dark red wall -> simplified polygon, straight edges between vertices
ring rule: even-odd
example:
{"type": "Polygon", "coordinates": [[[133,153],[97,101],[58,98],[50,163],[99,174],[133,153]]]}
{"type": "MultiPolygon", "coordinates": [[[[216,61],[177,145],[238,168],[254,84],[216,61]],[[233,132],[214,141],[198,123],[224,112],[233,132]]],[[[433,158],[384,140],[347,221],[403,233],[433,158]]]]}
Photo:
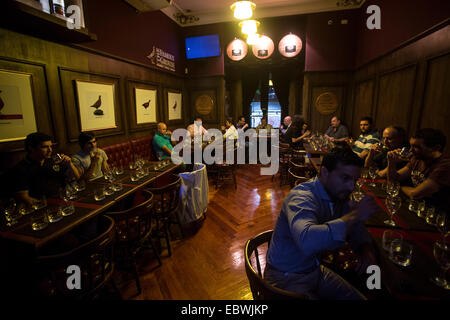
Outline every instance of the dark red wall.
{"type": "Polygon", "coordinates": [[[450,0],[445,0],[368,0],[362,7],[360,13],[359,30],[357,42],[356,68],[383,54],[397,47],[408,40],[446,19],[450,17],[450,0]],[[369,30],[366,26],[366,21],[369,16],[366,12],[368,5],[377,4],[381,10],[381,30],[369,30]]]}
{"type": "Polygon", "coordinates": [[[354,68],[355,53],[356,45],[356,34],[359,18],[359,14],[357,10],[344,10],[346,11],[320,13],[307,15],[306,40],[306,50],[305,71],[345,70],[350,70],[354,68]],[[348,19],[348,25],[341,24],[341,19],[348,19]],[[334,22],[330,25],[327,23],[330,19],[334,22]]]}
{"type": "Polygon", "coordinates": [[[116,0],[90,0],[84,2],[86,16],[86,20],[89,31],[94,33],[99,37],[97,41],[82,44],[88,47],[151,66],[150,60],[147,57],[155,46],[175,56],[176,73],[183,74],[185,66],[184,45],[181,28],[173,21],[160,11],[156,11],[141,13],[136,13],[136,10],[122,1],[116,0]]]}

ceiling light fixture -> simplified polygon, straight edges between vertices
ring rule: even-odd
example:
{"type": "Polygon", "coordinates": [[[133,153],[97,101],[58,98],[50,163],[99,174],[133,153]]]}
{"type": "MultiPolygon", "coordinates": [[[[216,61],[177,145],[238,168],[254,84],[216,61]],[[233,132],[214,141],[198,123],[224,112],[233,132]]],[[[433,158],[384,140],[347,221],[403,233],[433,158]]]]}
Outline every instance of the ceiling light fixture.
{"type": "Polygon", "coordinates": [[[248,19],[251,17],[256,6],[254,2],[248,1],[237,1],[230,6],[231,10],[233,10],[234,14],[234,17],[241,20],[248,19]]]}
{"type": "Polygon", "coordinates": [[[248,35],[257,33],[257,30],[260,24],[259,21],[253,20],[246,20],[239,23],[239,27],[241,28],[241,32],[248,35]]]}
{"type": "Polygon", "coordinates": [[[256,45],[258,42],[260,38],[260,35],[256,33],[250,33],[252,34],[248,34],[247,40],[247,44],[252,45],[256,45]]]}

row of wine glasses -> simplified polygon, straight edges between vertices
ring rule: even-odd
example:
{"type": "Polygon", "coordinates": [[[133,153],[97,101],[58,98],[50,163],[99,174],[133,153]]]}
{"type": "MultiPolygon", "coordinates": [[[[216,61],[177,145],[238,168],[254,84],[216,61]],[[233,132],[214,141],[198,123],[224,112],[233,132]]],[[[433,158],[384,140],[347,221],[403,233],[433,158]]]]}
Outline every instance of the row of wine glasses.
{"type": "Polygon", "coordinates": [[[13,226],[19,221],[21,217],[32,213],[37,210],[43,208],[47,206],[47,202],[45,197],[41,197],[43,198],[33,202],[30,206],[22,202],[18,202],[13,198],[6,200],[3,205],[3,211],[7,226],[13,226]]]}

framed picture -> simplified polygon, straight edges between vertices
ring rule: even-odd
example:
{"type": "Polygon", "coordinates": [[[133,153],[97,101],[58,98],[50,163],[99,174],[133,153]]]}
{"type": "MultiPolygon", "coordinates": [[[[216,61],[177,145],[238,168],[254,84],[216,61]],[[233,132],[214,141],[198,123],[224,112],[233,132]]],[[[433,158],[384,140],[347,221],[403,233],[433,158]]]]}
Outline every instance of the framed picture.
{"type": "Polygon", "coordinates": [[[168,94],[167,98],[168,104],[167,103],[168,113],[168,119],[169,121],[174,120],[181,120],[182,118],[182,96],[181,92],[177,92],[169,90],[168,89],[168,94]]]}
{"type": "Polygon", "coordinates": [[[120,76],[116,75],[96,73],[59,67],[59,72],[61,88],[63,100],[65,128],[69,142],[77,142],[80,132],[85,131],[95,131],[96,136],[100,138],[124,134],[124,129],[123,118],[121,110],[120,88],[120,76]]]}
{"type": "Polygon", "coordinates": [[[91,131],[109,129],[117,127],[115,117],[115,113],[114,84],[104,84],[100,83],[76,80],[77,98],[80,117],[81,131],[91,131]]]}
{"type": "Polygon", "coordinates": [[[37,131],[37,126],[35,114],[35,108],[33,100],[32,79],[31,74],[0,70],[0,142],[23,140],[29,134],[37,131]]]}
{"type": "Polygon", "coordinates": [[[157,90],[151,90],[138,88],[134,88],[135,92],[136,121],[137,124],[156,123],[157,120],[156,115],[157,114],[156,110],[157,90]]]}

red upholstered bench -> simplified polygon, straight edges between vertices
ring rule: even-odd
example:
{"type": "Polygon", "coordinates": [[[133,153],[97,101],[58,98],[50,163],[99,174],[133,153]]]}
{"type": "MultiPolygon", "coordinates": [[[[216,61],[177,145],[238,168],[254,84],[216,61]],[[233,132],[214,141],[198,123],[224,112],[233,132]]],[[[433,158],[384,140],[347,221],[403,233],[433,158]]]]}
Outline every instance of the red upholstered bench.
{"type": "Polygon", "coordinates": [[[139,156],[146,160],[153,161],[157,160],[156,159],[156,158],[153,151],[152,143],[153,136],[154,135],[148,136],[132,140],[131,141],[132,149],[135,156],[139,156]]]}
{"type": "Polygon", "coordinates": [[[108,156],[108,162],[110,166],[123,166],[124,168],[129,166],[130,162],[134,161],[133,149],[129,140],[125,142],[119,143],[102,148],[108,156]]]}

